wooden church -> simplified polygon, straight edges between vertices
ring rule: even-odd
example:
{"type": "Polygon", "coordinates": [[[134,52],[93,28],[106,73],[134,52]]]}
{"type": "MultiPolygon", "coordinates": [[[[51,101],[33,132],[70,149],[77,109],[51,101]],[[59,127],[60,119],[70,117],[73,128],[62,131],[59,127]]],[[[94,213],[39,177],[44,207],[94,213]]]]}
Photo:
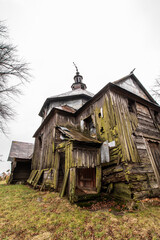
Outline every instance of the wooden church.
{"type": "Polygon", "coordinates": [[[35,142],[31,168],[32,170],[28,179],[28,183],[41,189],[49,188],[59,192],[62,198],[66,194],[72,203],[88,196],[95,196],[103,192],[120,199],[137,199],[145,197],[160,196],[160,107],[143,86],[132,72],[128,75],[117,81],[108,84],[95,95],[87,91],[82,77],[76,67],[76,74],[70,92],[47,98],[42,107],[39,114],[42,119],[42,123],[34,134],[35,142]]]}

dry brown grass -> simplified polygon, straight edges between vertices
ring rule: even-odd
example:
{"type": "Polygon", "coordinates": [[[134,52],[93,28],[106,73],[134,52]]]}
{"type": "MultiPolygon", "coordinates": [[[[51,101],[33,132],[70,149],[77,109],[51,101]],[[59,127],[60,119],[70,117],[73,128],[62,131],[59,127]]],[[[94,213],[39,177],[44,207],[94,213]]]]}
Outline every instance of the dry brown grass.
{"type": "Polygon", "coordinates": [[[106,206],[95,211],[87,209],[78,207],[77,205],[71,205],[66,198],[60,199],[57,193],[49,192],[41,192],[34,190],[27,186],[21,185],[7,185],[3,183],[0,186],[0,240],[44,240],[63,239],[67,240],[76,239],[104,239],[113,240],[117,239],[120,240],[128,239],[132,240],[145,239],[152,239],[156,240],[160,239],[160,206],[159,202],[155,200],[151,201],[149,200],[139,204],[140,208],[132,212],[126,211],[124,205],[120,215],[115,215],[114,211],[106,206]]]}

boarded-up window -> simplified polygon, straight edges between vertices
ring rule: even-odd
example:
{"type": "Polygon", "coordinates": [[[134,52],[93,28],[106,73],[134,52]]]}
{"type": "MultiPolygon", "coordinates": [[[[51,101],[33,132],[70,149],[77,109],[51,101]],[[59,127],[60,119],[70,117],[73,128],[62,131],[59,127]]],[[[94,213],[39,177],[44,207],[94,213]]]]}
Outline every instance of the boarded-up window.
{"type": "Polygon", "coordinates": [[[83,189],[94,189],[96,186],[96,177],[95,168],[78,168],[77,171],[77,187],[83,189]]]}

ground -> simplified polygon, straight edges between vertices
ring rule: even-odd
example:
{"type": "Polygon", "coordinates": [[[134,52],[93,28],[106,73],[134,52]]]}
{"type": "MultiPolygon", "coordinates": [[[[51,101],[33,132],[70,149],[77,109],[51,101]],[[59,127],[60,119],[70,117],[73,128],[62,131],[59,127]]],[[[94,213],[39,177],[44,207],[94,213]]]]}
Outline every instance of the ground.
{"type": "Polygon", "coordinates": [[[67,240],[78,239],[97,239],[120,240],[128,239],[132,240],[145,239],[152,239],[156,240],[160,239],[160,199],[146,199],[133,206],[129,204],[121,204],[114,201],[103,200],[102,202],[93,202],[84,207],[70,204],[67,199],[59,197],[58,193],[48,192],[41,192],[26,185],[6,185],[5,182],[1,182],[0,187],[0,240],[44,240],[63,239],[67,240]]]}

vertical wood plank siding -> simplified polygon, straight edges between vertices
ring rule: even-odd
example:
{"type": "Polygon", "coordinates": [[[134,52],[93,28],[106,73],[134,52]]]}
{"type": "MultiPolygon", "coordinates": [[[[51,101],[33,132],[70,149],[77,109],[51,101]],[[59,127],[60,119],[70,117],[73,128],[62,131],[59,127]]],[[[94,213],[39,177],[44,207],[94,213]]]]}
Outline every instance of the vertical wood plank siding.
{"type": "Polygon", "coordinates": [[[73,162],[72,167],[76,166],[79,167],[83,167],[92,168],[100,164],[99,161],[99,150],[94,148],[89,150],[90,149],[84,148],[73,148],[73,162]]]}
{"type": "Polygon", "coordinates": [[[77,122],[91,115],[96,128],[97,135],[97,139],[103,141],[107,140],[110,142],[115,140],[116,147],[110,149],[110,162],[108,163],[102,164],[102,187],[104,191],[108,191],[117,194],[115,190],[118,190],[118,196],[123,190],[123,186],[126,190],[126,197],[133,197],[133,195],[138,198],[146,195],[147,196],[155,195],[159,192],[157,182],[154,171],[151,164],[151,159],[146,148],[145,141],[151,140],[160,142],[160,132],[159,128],[160,120],[160,114],[157,114],[156,118],[159,118],[159,122],[156,121],[155,114],[152,109],[139,103],[135,102],[135,111],[133,112],[129,111],[127,98],[114,92],[108,91],[108,92],[91,106],[90,106],[77,117],[77,122]],[[103,115],[101,116],[101,111],[103,111],[103,115]],[[127,188],[124,186],[127,182],[127,188]]]}

